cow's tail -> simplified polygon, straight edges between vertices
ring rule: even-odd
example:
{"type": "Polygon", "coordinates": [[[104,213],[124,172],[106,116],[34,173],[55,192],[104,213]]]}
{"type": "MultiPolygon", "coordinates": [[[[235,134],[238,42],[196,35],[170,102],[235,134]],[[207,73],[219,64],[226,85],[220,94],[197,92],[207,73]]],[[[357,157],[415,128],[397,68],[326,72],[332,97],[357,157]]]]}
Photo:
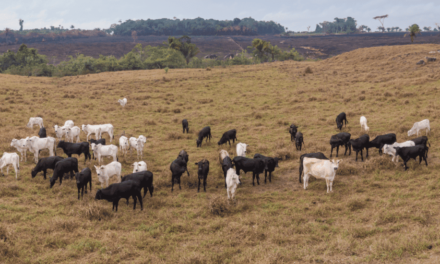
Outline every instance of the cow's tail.
{"type": "Polygon", "coordinates": [[[300,160],[299,171],[299,183],[301,183],[301,177],[303,170],[303,162],[304,156],[307,154],[304,154],[300,156],[300,160]]]}

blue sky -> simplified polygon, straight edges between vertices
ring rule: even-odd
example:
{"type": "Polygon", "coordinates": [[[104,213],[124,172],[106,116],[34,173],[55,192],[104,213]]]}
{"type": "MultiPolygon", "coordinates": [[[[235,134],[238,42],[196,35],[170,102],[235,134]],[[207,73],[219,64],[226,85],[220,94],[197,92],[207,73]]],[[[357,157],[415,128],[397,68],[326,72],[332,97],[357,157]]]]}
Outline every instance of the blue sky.
{"type": "Polygon", "coordinates": [[[422,27],[427,26],[435,27],[435,23],[440,24],[440,0],[435,1],[431,0],[373,0],[369,1],[349,0],[310,0],[306,1],[288,0],[275,0],[271,1],[249,0],[236,1],[230,0],[219,1],[205,0],[170,0],[164,1],[132,0],[16,0],[4,2],[0,10],[0,29],[8,28],[19,29],[18,19],[24,19],[24,29],[47,27],[61,25],[66,28],[72,25],[80,29],[106,28],[120,20],[124,21],[128,19],[142,19],[171,18],[176,17],[180,19],[200,17],[210,19],[231,20],[236,17],[252,17],[258,20],[272,20],[278,22],[294,31],[306,31],[309,25],[313,31],[317,23],[324,21],[333,21],[335,17],[343,18],[349,16],[354,17],[359,25],[364,24],[375,30],[380,26],[379,22],[372,19],[374,16],[388,14],[389,18],[385,19],[385,27],[391,27],[398,26],[403,29],[414,23],[422,27]]]}

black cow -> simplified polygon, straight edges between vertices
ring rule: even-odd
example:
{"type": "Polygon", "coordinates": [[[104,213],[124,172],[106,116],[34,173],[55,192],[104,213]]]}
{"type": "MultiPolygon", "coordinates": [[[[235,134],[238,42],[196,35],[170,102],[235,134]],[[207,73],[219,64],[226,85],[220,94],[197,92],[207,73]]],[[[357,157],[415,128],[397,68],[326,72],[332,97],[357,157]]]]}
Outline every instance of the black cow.
{"type": "Polygon", "coordinates": [[[73,155],[71,154],[77,154],[79,157],[83,152],[85,156],[84,164],[85,164],[88,157],[91,161],[91,157],[89,149],[89,144],[88,142],[74,143],[66,142],[62,140],[58,142],[57,148],[62,148],[64,152],[69,158],[73,155]]]}
{"type": "Polygon", "coordinates": [[[181,189],[180,180],[181,175],[186,171],[189,177],[190,175],[187,169],[187,162],[179,158],[171,162],[170,169],[172,173],[172,180],[171,178],[172,184],[172,192],[173,190],[174,182],[176,181],[179,185],[179,189],[181,189]]]}
{"type": "Polygon", "coordinates": [[[289,133],[291,134],[291,141],[293,142],[295,139],[298,127],[293,124],[292,123],[289,129],[289,133]]]}
{"type": "Polygon", "coordinates": [[[278,162],[280,159],[276,157],[277,158],[267,157],[262,155],[257,153],[257,154],[254,155],[254,159],[262,159],[265,163],[265,182],[266,184],[267,174],[269,171],[269,182],[271,182],[271,179],[272,173],[275,169],[279,167],[278,164],[278,162]]]}
{"type": "Polygon", "coordinates": [[[232,169],[234,165],[233,165],[232,161],[229,156],[228,156],[224,158],[222,162],[222,169],[224,173],[225,183],[225,188],[227,188],[226,180],[227,172],[231,167],[232,169]]]}
{"type": "Polygon", "coordinates": [[[81,191],[81,197],[83,197],[84,193],[84,188],[87,195],[87,183],[89,183],[90,187],[90,192],[92,188],[92,174],[91,170],[87,167],[80,172],[77,172],[75,175],[78,191],[78,201],[80,198],[80,189],[81,191]]]}
{"type": "Polygon", "coordinates": [[[228,142],[231,147],[230,139],[231,141],[232,139],[234,144],[236,139],[238,142],[238,139],[236,137],[236,129],[232,129],[224,133],[218,143],[218,145],[226,144],[224,143],[228,142]]]}
{"type": "Polygon", "coordinates": [[[46,178],[47,169],[52,169],[52,171],[55,167],[55,164],[60,161],[64,159],[63,157],[56,156],[52,156],[48,157],[39,159],[38,163],[36,165],[32,170],[31,173],[33,179],[39,172],[43,171],[43,174],[45,180],[46,178]]]}
{"type": "MultiPolygon", "coordinates": [[[[428,137],[424,136],[421,137],[419,137],[411,140],[416,144],[414,145],[424,145],[426,148],[428,144],[429,146],[430,147],[431,147],[430,143],[428,143],[428,137]]],[[[426,157],[428,157],[428,151],[426,154],[426,157]]]]}
{"type": "Polygon", "coordinates": [[[54,168],[53,175],[50,179],[50,188],[52,188],[58,178],[60,179],[60,186],[62,183],[63,175],[66,173],[70,172],[72,178],[74,174],[72,173],[74,172],[78,172],[78,160],[75,158],[70,157],[62,160],[56,163],[54,168]]]}
{"type": "Polygon", "coordinates": [[[305,144],[303,138],[303,134],[301,132],[297,132],[295,138],[295,143],[296,149],[301,151],[303,143],[305,147],[305,144]]]}
{"type": "Polygon", "coordinates": [[[207,143],[209,138],[209,142],[212,137],[211,134],[211,130],[209,126],[205,127],[198,133],[198,139],[196,140],[197,146],[197,147],[201,147],[203,139],[206,138],[206,141],[207,143]]]}
{"type": "Polygon", "coordinates": [[[335,147],[336,149],[336,157],[338,157],[339,146],[345,146],[345,151],[344,155],[346,155],[348,149],[349,151],[349,155],[351,155],[351,151],[350,142],[351,135],[350,133],[342,132],[335,135],[331,136],[330,142],[331,148],[331,153],[330,157],[332,157],[332,152],[335,147]]]}
{"type": "Polygon", "coordinates": [[[421,163],[422,159],[425,161],[426,166],[428,166],[427,159],[427,153],[429,148],[427,146],[419,145],[415,145],[417,146],[409,147],[394,147],[396,150],[396,155],[400,156],[404,163],[404,167],[406,171],[408,168],[406,164],[410,159],[412,159],[416,160],[417,157],[419,157],[419,164],[421,163]]]}
{"type": "Polygon", "coordinates": [[[301,178],[303,171],[303,161],[305,157],[312,158],[320,159],[325,160],[329,160],[324,154],[320,152],[315,152],[317,153],[310,153],[304,154],[300,156],[299,176],[299,183],[301,183],[301,178]]]}
{"type": "Polygon", "coordinates": [[[264,161],[261,159],[250,159],[245,157],[237,156],[233,158],[233,162],[234,166],[235,164],[237,176],[238,175],[240,174],[240,170],[243,170],[245,174],[250,171],[254,172],[253,173],[253,186],[255,186],[255,178],[257,179],[257,183],[259,186],[259,174],[263,173],[266,167],[264,161]]]}
{"type": "Polygon", "coordinates": [[[200,189],[201,180],[203,180],[203,186],[205,193],[206,191],[206,182],[209,171],[209,161],[205,159],[203,159],[194,165],[198,165],[198,193],[200,189]]]}
{"type": "Polygon", "coordinates": [[[187,119],[183,119],[182,122],[183,132],[184,134],[186,130],[187,135],[189,131],[189,127],[187,119]]]}
{"type": "Polygon", "coordinates": [[[141,206],[141,212],[143,209],[143,203],[141,194],[140,190],[141,188],[138,183],[134,181],[129,180],[119,183],[111,184],[108,188],[98,190],[95,197],[96,200],[106,200],[113,203],[112,211],[114,209],[117,213],[119,200],[122,198],[128,199],[129,197],[133,197],[134,201],[134,205],[133,210],[135,210],[136,206],[136,202],[138,198],[141,206]]]}
{"type": "Polygon", "coordinates": [[[390,134],[380,135],[378,136],[373,140],[369,142],[368,148],[370,148],[374,147],[379,149],[379,154],[382,154],[382,149],[385,143],[386,144],[391,145],[396,142],[396,134],[392,133],[388,133],[390,134]]]}
{"type": "MultiPolygon", "coordinates": [[[[144,194],[142,198],[145,198],[147,192],[149,189],[150,195],[151,198],[153,195],[154,188],[153,183],[153,173],[149,171],[140,171],[142,172],[138,172],[130,174],[129,174],[121,178],[121,182],[128,181],[133,181],[138,183],[140,187],[140,188],[144,190],[144,194]]],[[[127,205],[128,203],[128,198],[127,200],[127,205]]]]}
{"type": "Polygon", "coordinates": [[[356,153],[356,162],[358,158],[358,153],[360,150],[361,154],[361,158],[363,162],[363,151],[364,147],[366,150],[366,159],[368,156],[369,136],[368,134],[367,134],[365,134],[363,135],[357,139],[351,139],[350,142],[351,146],[356,153]]]}
{"type": "Polygon", "coordinates": [[[336,118],[336,122],[337,126],[338,129],[342,130],[343,122],[345,119],[345,127],[348,122],[347,121],[345,112],[340,113],[336,118]]]}
{"type": "MultiPolygon", "coordinates": [[[[96,145],[100,144],[102,145],[106,145],[106,141],[105,138],[101,138],[103,139],[97,139],[99,140],[94,139],[90,139],[88,140],[91,146],[92,142],[93,143],[96,145]]],[[[92,158],[95,159],[94,153],[92,150],[92,158]]]]}
{"type": "Polygon", "coordinates": [[[181,159],[182,160],[186,162],[184,163],[188,163],[189,157],[189,156],[185,150],[181,150],[178,155],[177,158],[177,159],[181,159]]]}
{"type": "Polygon", "coordinates": [[[41,138],[45,138],[47,137],[46,130],[43,126],[42,129],[41,127],[38,133],[39,137],[41,138]]]}

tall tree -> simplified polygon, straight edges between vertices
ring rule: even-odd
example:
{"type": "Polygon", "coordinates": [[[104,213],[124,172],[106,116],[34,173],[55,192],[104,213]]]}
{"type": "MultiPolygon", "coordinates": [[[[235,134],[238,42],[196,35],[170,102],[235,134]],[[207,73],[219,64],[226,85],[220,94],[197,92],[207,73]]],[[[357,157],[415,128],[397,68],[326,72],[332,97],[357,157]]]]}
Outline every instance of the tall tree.
{"type": "Polygon", "coordinates": [[[169,47],[174,49],[180,51],[184,57],[187,64],[188,65],[190,60],[199,53],[199,49],[198,48],[195,44],[191,43],[191,38],[185,35],[179,38],[171,37],[168,38],[168,43],[169,47]]]}
{"type": "Polygon", "coordinates": [[[24,20],[20,19],[19,20],[20,30],[18,31],[23,31],[23,26],[24,20]]]}
{"type": "Polygon", "coordinates": [[[381,16],[377,16],[372,19],[378,20],[381,24],[383,29],[382,31],[383,33],[385,28],[384,25],[384,21],[386,17],[387,19],[388,15],[383,15],[381,16]]]}
{"type": "Polygon", "coordinates": [[[408,29],[409,33],[408,33],[404,35],[405,37],[408,36],[411,38],[411,42],[413,42],[415,37],[416,37],[417,34],[420,34],[421,31],[418,25],[416,24],[411,25],[408,29]]]}

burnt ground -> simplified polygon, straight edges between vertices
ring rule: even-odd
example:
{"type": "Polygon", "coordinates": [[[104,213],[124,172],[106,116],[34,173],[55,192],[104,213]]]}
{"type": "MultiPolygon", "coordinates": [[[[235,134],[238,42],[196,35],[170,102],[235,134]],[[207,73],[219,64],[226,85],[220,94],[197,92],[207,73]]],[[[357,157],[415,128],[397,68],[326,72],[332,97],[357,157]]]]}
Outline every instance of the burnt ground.
{"type": "MultiPolygon", "coordinates": [[[[256,37],[267,40],[285,50],[293,48],[297,49],[304,57],[312,59],[318,58],[323,59],[360,48],[382,46],[403,45],[407,45],[411,44],[409,37],[404,37],[404,33],[371,33],[367,34],[343,35],[315,36],[299,36],[286,38],[275,35],[249,36],[193,36],[192,41],[200,48],[199,58],[209,54],[215,54],[222,58],[227,54],[240,52],[241,48],[245,48],[251,45],[251,41],[256,37]]],[[[111,37],[96,37],[40,43],[25,43],[30,47],[37,48],[41,54],[46,55],[51,63],[57,64],[61,61],[68,59],[68,56],[74,56],[78,54],[83,54],[88,56],[99,57],[99,55],[112,55],[118,58],[129,52],[135,45],[131,37],[121,37],[113,36],[111,37]]],[[[425,43],[440,43],[440,34],[432,32],[426,32],[417,36],[414,43],[420,44],[425,43]]],[[[145,45],[157,46],[168,40],[166,36],[140,36],[136,42],[145,45]]],[[[15,44],[11,45],[0,45],[0,54],[10,49],[16,52],[21,44],[15,44]]]]}

